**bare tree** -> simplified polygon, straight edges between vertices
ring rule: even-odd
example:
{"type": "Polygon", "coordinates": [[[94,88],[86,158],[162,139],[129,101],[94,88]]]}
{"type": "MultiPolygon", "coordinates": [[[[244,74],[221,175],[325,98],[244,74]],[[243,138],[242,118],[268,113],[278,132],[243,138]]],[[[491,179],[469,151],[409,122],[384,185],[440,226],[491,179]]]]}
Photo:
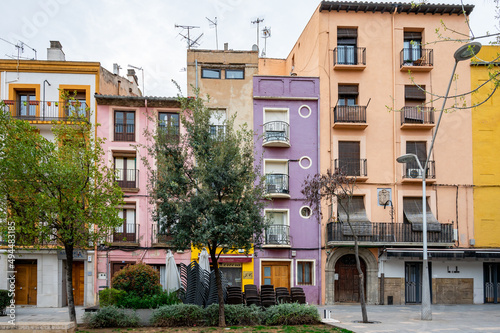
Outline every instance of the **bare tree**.
{"type": "Polygon", "coordinates": [[[356,183],[356,178],[347,176],[338,169],[333,173],[329,170],[324,174],[317,174],[312,177],[307,177],[303,185],[302,193],[315,214],[322,217],[321,208],[321,204],[323,200],[330,206],[328,219],[332,221],[337,219],[333,215],[333,204],[337,202],[337,207],[340,207],[346,214],[346,220],[341,222],[347,223],[354,238],[354,245],[356,264],[359,277],[359,282],[360,301],[363,323],[369,323],[368,319],[364,289],[364,275],[362,271],[359,256],[359,251],[357,231],[353,226],[350,220],[350,209],[356,183]]]}

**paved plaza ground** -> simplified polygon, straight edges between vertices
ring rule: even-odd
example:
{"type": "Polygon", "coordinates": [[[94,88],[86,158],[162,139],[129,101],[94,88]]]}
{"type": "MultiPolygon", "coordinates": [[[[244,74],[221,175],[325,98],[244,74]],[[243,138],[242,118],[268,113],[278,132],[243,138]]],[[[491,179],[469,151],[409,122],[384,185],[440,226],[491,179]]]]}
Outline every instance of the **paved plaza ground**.
{"type": "MultiPolygon", "coordinates": [[[[328,323],[358,333],[367,332],[371,333],[394,332],[400,333],[407,332],[500,332],[500,304],[464,305],[436,305],[432,306],[433,316],[432,321],[420,321],[420,306],[416,305],[408,306],[385,306],[371,305],[367,306],[369,320],[380,322],[371,324],[355,323],[361,320],[361,312],[359,304],[347,305],[317,306],[322,318],[325,310],[331,311],[331,317],[336,321],[328,323]]],[[[67,308],[16,307],[16,319],[18,323],[33,323],[37,322],[52,323],[65,322],[70,321],[67,308]]],[[[82,307],[76,307],[77,321],[81,324],[84,311],[82,307]]],[[[6,324],[9,317],[0,317],[0,323],[6,324]]]]}

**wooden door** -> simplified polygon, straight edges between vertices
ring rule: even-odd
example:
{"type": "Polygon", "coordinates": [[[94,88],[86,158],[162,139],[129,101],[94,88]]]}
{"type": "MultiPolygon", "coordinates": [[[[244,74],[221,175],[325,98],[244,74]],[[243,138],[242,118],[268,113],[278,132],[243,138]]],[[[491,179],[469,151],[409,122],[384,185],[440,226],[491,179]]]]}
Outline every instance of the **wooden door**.
{"type": "MultiPolygon", "coordinates": [[[[360,298],[359,285],[359,275],[356,266],[355,256],[352,254],[341,257],[335,264],[335,273],[338,278],[335,282],[335,302],[359,302],[360,298]]],[[[365,284],[364,287],[366,296],[366,266],[363,260],[360,258],[361,269],[364,275],[365,284]]]]}
{"type": "Polygon", "coordinates": [[[276,288],[279,287],[283,287],[290,288],[290,262],[266,262],[262,264],[262,284],[272,285],[276,288]]]}
{"type": "Polygon", "coordinates": [[[73,288],[73,292],[74,302],[75,306],[84,304],[84,262],[79,261],[77,262],[73,262],[72,274],[73,288]]]}
{"type": "Polygon", "coordinates": [[[17,263],[16,262],[15,269],[17,272],[16,276],[15,299],[17,305],[37,305],[37,266],[36,261],[17,263]]]}

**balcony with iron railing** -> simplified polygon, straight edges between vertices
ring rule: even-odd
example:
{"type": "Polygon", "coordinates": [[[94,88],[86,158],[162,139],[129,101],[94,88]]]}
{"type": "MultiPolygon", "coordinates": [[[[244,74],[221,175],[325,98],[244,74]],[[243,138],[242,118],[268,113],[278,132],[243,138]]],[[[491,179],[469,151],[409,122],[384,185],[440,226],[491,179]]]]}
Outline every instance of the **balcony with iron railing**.
{"type": "Polygon", "coordinates": [[[290,227],[287,225],[270,225],[265,232],[264,246],[269,247],[290,247],[291,243],[290,232],[290,227]]]}
{"type": "Polygon", "coordinates": [[[116,177],[118,184],[122,189],[127,190],[138,190],[139,186],[139,170],[137,169],[115,169],[116,177]]]}
{"type": "Polygon", "coordinates": [[[366,67],[366,47],[358,47],[345,45],[343,46],[339,46],[334,49],[333,52],[334,70],[364,70],[366,67]]]}
{"type": "Polygon", "coordinates": [[[400,67],[401,71],[428,71],[432,70],[433,66],[433,49],[409,48],[403,48],[400,53],[400,67]]]}
{"type": "Polygon", "coordinates": [[[138,236],[139,226],[137,223],[127,223],[119,227],[114,230],[110,236],[109,242],[114,246],[139,246],[139,240],[138,236]]]}
{"type": "Polygon", "coordinates": [[[114,137],[114,141],[121,141],[134,142],[135,140],[135,124],[119,124],[115,123],[114,137]]]}
{"type": "MultiPolygon", "coordinates": [[[[411,223],[378,223],[371,222],[368,228],[364,227],[362,235],[357,235],[358,239],[359,245],[364,246],[421,246],[423,233],[412,229],[411,223]]],[[[354,245],[354,236],[349,232],[345,232],[348,227],[347,223],[339,222],[329,222],[327,225],[327,246],[354,245]]],[[[438,231],[427,231],[428,244],[432,246],[451,246],[455,245],[453,224],[441,224],[441,229],[438,231]]]]}
{"type": "Polygon", "coordinates": [[[290,198],[289,187],[289,176],[286,174],[266,174],[265,187],[266,193],[272,198],[290,198]]]}
{"type": "Polygon", "coordinates": [[[434,111],[435,111],[434,107],[412,106],[405,106],[400,110],[401,116],[401,129],[429,129],[434,127],[434,111]]]}
{"type": "Polygon", "coordinates": [[[349,177],[355,177],[359,181],[363,181],[367,179],[367,159],[350,159],[347,158],[343,159],[335,159],[335,170],[338,170],[342,174],[349,177]]]}
{"type": "Polygon", "coordinates": [[[162,230],[157,224],[153,224],[152,226],[151,243],[153,247],[172,247],[173,241],[173,236],[166,231],[167,230],[162,230]]]}
{"type": "Polygon", "coordinates": [[[60,102],[58,101],[39,101],[33,100],[20,102],[12,100],[4,100],[4,112],[8,112],[12,117],[29,121],[65,121],[83,119],[89,120],[89,113],[85,102],[75,101],[60,102]]]}
{"type": "Polygon", "coordinates": [[[289,124],[283,121],[272,121],[264,124],[263,147],[290,147],[290,143],[289,124]]]}
{"type": "Polygon", "coordinates": [[[367,127],[366,116],[366,112],[367,106],[353,105],[352,106],[346,105],[338,105],[333,108],[334,118],[334,122],[333,127],[337,129],[340,128],[359,129],[363,129],[367,127]]]}
{"type": "MultiPolygon", "coordinates": [[[[418,182],[422,180],[422,172],[419,167],[418,162],[414,161],[415,162],[403,163],[402,178],[404,182],[418,182]]],[[[434,182],[436,177],[435,168],[435,161],[431,160],[428,163],[426,176],[426,180],[430,182],[434,182]]],[[[420,161],[423,168],[424,161],[420,161]]]]}

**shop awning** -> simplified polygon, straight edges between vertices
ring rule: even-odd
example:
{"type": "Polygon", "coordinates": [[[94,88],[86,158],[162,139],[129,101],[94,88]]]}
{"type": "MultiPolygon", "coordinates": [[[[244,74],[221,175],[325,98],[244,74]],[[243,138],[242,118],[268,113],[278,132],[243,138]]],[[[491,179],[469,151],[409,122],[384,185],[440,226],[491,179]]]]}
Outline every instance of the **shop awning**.
{"type": "MultiPolygon", "coordinates": [[[[410,198],[403,198],[403,209],[405,217],[408,222],[412,224],[412,231],[422,231],[423,229],[422,199],[423,198],[412,197],[410,198]]],[[[441,225],[437,219],[434,216],[432,212],[428,203],[426,203],[427,231],[441,232],[441,225]]]]}

